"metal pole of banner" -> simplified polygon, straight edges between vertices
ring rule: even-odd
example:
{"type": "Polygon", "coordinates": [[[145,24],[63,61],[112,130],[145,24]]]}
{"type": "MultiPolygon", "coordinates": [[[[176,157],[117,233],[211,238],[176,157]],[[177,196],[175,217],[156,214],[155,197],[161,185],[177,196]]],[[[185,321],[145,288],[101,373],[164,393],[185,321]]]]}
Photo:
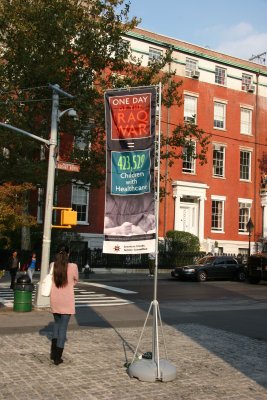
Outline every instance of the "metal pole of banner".
{"type": "Polygon", "coordinates": [[[128,369],[129,376],[137,378],[142,381],[152,382],[159,381],[171,381],[175,379],[177,375],[176,368],[166,359],[160,359],[159,350],[159,334],[158,330],[159,326],[158,321],[160,321],[161,330],[165,351],[165,355],[167,359],[167,354],[159,306],[157,299],[158,269],[158,262],[159,222],[160,186],[160,160],[161,138],[161,110],[162,88],[161,82],[160,84],[159,82],[158,89],[158,138],[155,142],[155,158],[157,161],[157,174],[156,185],[157,189],[155,193],[156,197],[156,205],[155,209],[156,223],[156,237],[155,260],[154,283],[154,289],[153,300],[150,305],[144,325],[131,363],[128,369]],[[142,359],[136,358],[138,350],[151,310],[153,314],[152,341],[152,359],[140,358],[142,359]]]}

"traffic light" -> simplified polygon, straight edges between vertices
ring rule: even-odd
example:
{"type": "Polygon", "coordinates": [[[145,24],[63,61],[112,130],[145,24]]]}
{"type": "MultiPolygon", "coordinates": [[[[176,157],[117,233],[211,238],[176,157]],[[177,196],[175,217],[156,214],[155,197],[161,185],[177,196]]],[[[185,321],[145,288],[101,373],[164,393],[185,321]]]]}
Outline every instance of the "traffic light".
{"type": "Polygon", "coordinates": [[[61,212],[61,224],[62,226],[69,225],[77,225],[77,212],[72,210],[64,210],[64,208],[61,212]]]}

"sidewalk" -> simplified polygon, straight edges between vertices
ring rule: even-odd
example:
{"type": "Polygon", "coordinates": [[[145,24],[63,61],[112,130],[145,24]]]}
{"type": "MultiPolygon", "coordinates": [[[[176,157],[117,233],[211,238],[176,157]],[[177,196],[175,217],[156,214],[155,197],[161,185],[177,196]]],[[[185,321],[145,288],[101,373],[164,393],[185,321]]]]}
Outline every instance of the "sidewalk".
{"type": "MultiPolygon", "coordinates": [[[[64,363],[58,366],[51,363],[49,357],[50,340],[48,332],[44,329],[34,333],[7,335],[0,336],[0,368],[2,377],[0,388],[0,400],[42,399],[87,400],[165,400],[267,400],[267,343],[193,324],[181,324],[174,327],[164,326],[164,334],[170,361],[177,369],[177,378],[170,382],[161,382],[147,383],[128,376],[124,364],[131,361],[141,332],[139,328],[116,329],[110,328],[69,331],[64,353],[64,363]]],[[[151,350],[152,334],[150,328],[146,328],[140,347],[140,354],[151,350]]],[[[164,348],[160,334],[160,347],[161,357],[165,359],[164,348]]]]}
{"type": "MultiPolygon", "coordinates": [[[[52,364],[49,357],[52,315],[47,311],[35,311],[28,313],[0,312],[0,326],[2,330],[0,337],[0,369],[2,376],[0,388],[0,400],[42,399],[87,400],[143,400],[267,400],[267,343],[262,341],[195,324],[178,324],[172,327],[165,325],[163,328],[168,357],[164,354],[164,345],[159,327],[160,357],[169,360],[177,369],[177,378],[171,382],[161,382],[147,383],[128,376],[124,365],[131,361],[143,327],[121,328],[114,326],[98,328],[93,319],[93,314],[98,315],[92,310],[88,310],[89,318],[92,313],[92,328],[78,326],[78,321],[72,318],[64,353],[64,363],[58,366],[52,364]],[[12,328],[13,334],[6,334],[4,326],[12,328]]],[[[115,279],[144,279],[144,274],[113,274],[97,273],[92,281],[115,279]]],[[[139,349],[139,355],[152,350],[152,329],[147,325],[139,349]]],[[[134,312],[136,307],[133,303],[126,312],[134,312]]],[[[159,279],[163,278],[165,274],[159,274],[159,279]]]]}

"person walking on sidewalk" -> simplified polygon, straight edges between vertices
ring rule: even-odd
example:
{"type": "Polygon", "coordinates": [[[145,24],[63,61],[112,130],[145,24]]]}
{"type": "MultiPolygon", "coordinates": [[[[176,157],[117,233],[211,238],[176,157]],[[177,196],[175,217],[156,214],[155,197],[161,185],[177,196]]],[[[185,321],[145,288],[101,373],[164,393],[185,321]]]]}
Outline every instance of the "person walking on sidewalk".
{"type": "Polygon", "coordinates": [[[17,272],[20,268],[20,262],[19,262],[17,250],[14,250],[8,260],[8,267],[11,279],[10,286],[11,289],[14,289],[15,285],[16,276],[17,272]]]}
{"type": "Polygon", "coordinates": [[[50,300],[50,304],[54,319],[53,334],[52,338],[50,358],[53,360],[55,365],[58,365],[63,362],[62,356],[66,339],[68,325],[71,315],[75,314],[75,308],[74,287],[78,280],[78,269],[77,265],[73,263],[69,263],[69,249],[67,245],[63,244],[58,247],[54,263],[51,263],[50,268],[53,268],[53,279],[50,300]]]}
{"type": "Polygon", "coordinates": [[[32,283],[34,272],[35,272],[36,264],[36,253],[32,253],[32,256],[30,262],[28,266],[27,272],[29,277],[32,283]]]}
{"type": "Polygon", "coordinates": [[[154,275],[155,267],[155,252],[152,252],[148,254],[148,262],[149,272],[149,276],[153,276],[154,275]]]}

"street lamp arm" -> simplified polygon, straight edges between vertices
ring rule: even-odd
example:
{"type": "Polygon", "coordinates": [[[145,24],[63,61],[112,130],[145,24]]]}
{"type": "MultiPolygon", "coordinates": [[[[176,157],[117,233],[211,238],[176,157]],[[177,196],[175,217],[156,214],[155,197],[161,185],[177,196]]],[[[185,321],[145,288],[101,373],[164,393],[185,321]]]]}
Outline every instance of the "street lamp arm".
{"type": "Polygon", "coordinates": [[[49,140],[44,139],[37,136],[21,129],[15,127],[9,124],[3,123],[0,122],[0,126],[1,126],[8,129],[21,133],[34,139],[41,142],[47,144],[45,145],[49,145],[50,144],[49,140]]]}
{"type": "Polygon", "coordinates": [[[73,109],[73,108],[69,108],[63,111],[59,111],[58,116],[58,123],[60,119],[65,113],[68,113],[69,116],[75,118],[77,118],[77,114],[76,110],[73,109]]]}

